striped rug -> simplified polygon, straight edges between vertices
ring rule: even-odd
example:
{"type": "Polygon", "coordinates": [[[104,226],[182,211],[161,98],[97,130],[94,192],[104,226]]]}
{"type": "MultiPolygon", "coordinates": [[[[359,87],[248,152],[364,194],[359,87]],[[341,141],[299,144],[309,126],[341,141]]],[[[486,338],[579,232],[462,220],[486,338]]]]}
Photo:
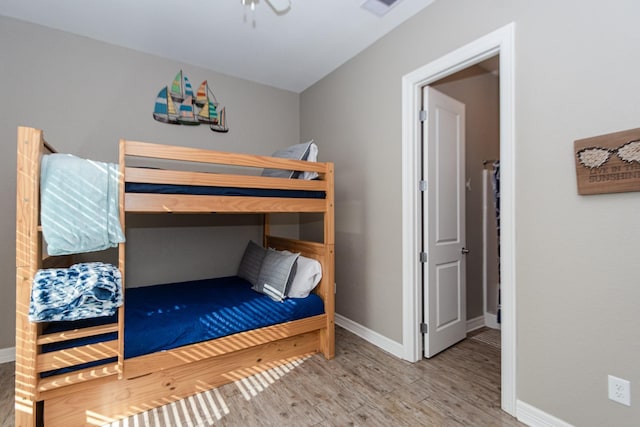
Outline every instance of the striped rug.
{"type": "Polygon", "coordinates": [[[475,340],[488,344],[498,349],[502,348],[501,347],[501,331],[498,329],[488,329],[481,332],[469,338],[475,340]]]}
{"type": "MultiPolygon", "coordinates": [[[[228,406],[225,398],[218,387],[191,396],[157,408],[113,422],[105,424],[101,427],[200,427],[211,426],[222,420],[233,409],[228,406]]],[[[236,381],[233,384],[243,396],[245,401],[249,401],[263,391],[306,361],[310,356],[301,358],[292,360],[287,363],[236,381]]]]}

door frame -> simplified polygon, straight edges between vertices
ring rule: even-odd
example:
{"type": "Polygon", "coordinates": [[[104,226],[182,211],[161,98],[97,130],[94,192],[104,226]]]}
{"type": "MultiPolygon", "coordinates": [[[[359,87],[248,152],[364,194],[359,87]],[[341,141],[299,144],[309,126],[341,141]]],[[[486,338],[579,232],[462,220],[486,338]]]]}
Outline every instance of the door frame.
{"type": "Polygon", "coordinates": [[[421,227],[419,179],[420,173],[420,150],[419,146],[421,135],[419,115],[421,103],[421,88],[445,77],[476,64],[495,55],[500,55],[500,147],[501,169],[501,266],[501,299],[502,303],[501,318],[502,343],[501,352],[501,408],[515,417],[516,405],[516,296],[515,211],[515,74],[515,23],[510,23],[403,76],[402,83],[402,152],[403,222],[402,226],[403,292],[403,359],[414,362],[422,358],[422,337],[419,326],[422,318],[421,266],[419,260],[421,227]]]}

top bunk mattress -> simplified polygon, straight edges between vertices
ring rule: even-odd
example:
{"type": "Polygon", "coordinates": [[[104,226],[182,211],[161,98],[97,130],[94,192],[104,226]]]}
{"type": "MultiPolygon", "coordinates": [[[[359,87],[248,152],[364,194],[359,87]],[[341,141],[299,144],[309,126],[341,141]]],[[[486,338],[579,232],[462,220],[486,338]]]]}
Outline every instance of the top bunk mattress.
{"type": "Polygon", "coordinates": [[[162,184],[158,184],[127,182],[125,185],[125,193],[132,193],[170,194],[193,195],[232,196],[258,197],[297,198],[304,198],[323,199],[327,196],[325,191],[292,190],[278,189],[269,189],[247,188],[186,185],[162,184]]]}
{"type": "MultiPolygon", "coordinates": [[[[125,289],[125,359],[222,337],[232,334],[322,314],[324,310],[322,299],[314,293],[305,298],[290,298],[280,302],[273,301],[267,296],[252,290],[250,282],[235,276],[125,289]]],[[[52,322],[45,332],[50,333],[114,322],[112,317],[69,322],[52,322]]],[[[44,352],[57,350],[66,347],[91,343],[88,338],[65,343],[50,344],[42,347],[44,352]]],[[[107,336],[91,337],[93,342],[106,340],[107,336]]],[[[110,339],[116,339],[113,333],[110,339]]]]}

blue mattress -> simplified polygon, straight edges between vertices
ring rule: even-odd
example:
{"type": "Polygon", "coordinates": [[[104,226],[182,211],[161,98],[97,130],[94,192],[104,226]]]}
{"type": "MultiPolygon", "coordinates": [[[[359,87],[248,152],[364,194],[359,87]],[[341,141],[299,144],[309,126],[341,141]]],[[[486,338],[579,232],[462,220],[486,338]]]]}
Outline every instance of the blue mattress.
{"type": "MultiPolygon", "coordinates": [[[[312,292],[307,298],[293,299],[277,302],[251,289],[250,282],[235,276],[126,289],[125,294],[125,359],[226,336],[236,333],[312,316],[324,313],[323,300],[312,292]]],[[[82,327],[86,327],[115,322],[114,316],[70,322],[50,322],[45,334],[82,327]]],[[[68,347],[115,339],[115,334],[106,334],[101,336],[86,338],[43,346],[43,352],[53,351],[68,347]]]]}
{"type": "Polygon", "coordinates": [[[169,194],[213,195],[230,196],[274,197],[297,198],[307,198],[324,199],[327,194],[323,191],[289,190],[275,189],[261,189],[226,187],[218,187],[187,185],[158,184],[136,183],[129,182],[125,184],[125,192],[130,193],[146,193],[169,194]]]}

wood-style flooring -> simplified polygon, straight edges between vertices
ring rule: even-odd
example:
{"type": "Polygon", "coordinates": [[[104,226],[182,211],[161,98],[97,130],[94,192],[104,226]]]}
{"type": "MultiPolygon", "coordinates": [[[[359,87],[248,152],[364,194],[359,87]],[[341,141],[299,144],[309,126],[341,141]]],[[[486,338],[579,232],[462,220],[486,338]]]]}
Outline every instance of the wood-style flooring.
{"type": "MultiPolygon", "coordinates": [[[[336,328],[336,357],[330,362],[317,354],[299,363],[237,383],[229,384],[190,400],[175,403],[173,408],[157,410],[115,425],[166,426],[170,425],[193,426],[223,425],[230,426],[522,426],[515,419],[500,410],[500,350],[488,340],[473,339],[481,330],[469,334],[469,338],[433,358],[412,364],[398,359],[341,328],[336,328]],[[191,420],[184,420],[187,412],[194,414],[191,420]],[[181,407],[185,410],[183,414],[178,414],[181,407]],[[190,408],[199,409],[197,415],[190,408]]],[[[13,363],[0,364],[0,427],[13,426],[13,363]]]]}
{"type": "Polygon", "coordinates": [[[0,364],[0,427],[10,427],[14,426],[14,400],[15,392],[14,394],[15,382],[15,362],[7,363],[0,364]]]}

